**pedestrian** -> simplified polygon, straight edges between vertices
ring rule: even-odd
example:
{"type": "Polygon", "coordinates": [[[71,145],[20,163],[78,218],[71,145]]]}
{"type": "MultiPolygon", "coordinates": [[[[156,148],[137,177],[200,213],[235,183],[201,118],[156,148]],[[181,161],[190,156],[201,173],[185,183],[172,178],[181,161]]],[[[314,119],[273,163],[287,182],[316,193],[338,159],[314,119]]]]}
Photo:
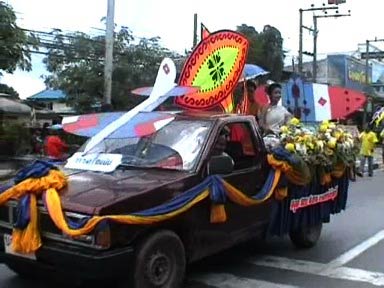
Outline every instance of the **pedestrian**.
{"type": "Polygon", "coordinates": [[[51,126],[49,130],[49,134],[46,138],[46,139],[44,143],[44,150],[46,155],[50,158],[56,160],[65,160],[66,156],[66,152],[68,151],[69,147],[60,137],[61,131],[60,127],[57,125],[54,126],[51,126]]]}
{"type": "Polygon", "coordinates": [[[380,136],[382,151],[382,164],[384,164],[384,127],[381,131],[379,136],[380,136]]]}
{"type": "Polygon", "coordinates": [[[48,129],[50,125],[48,122],[45,122],[43,125],[41,132],[41,135],[40,136],[43,142],[44,142],[46,137],[47,137],[49,133],[48,129]]]}
{"type": "Polygon", "coordinates": [[[358,176],[363,177],[366,160],[368,160],[368,173],[369,177],[373,177],[373,156],[375,145],[378,141],[377,137],[375,132],[371,131],[371,129],[369,125],[365,125],[365,129],[364,130],[359,136],[360,141],[361,143],[360,154],[360,166],[359,170],[357,174],[358,176]]]}
{"type": "Polygon", "coordinates": [[[32,148],[33,153],[36,154],[42,154],[43,142],[43,140],[41,136],[41,131],[37,129],[34,129],[32,136],[31,142],[32,148]]]}

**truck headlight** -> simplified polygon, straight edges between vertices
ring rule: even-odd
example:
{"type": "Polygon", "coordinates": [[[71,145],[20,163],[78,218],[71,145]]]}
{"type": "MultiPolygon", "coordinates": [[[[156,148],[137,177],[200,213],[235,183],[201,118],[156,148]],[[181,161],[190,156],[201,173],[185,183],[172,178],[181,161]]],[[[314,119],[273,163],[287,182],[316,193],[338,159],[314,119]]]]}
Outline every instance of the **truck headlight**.
{"type": "Polygon", "coordinates": [[[110,248],[111,244],[111,233],[110,226],[109,224],[105,222],[106,223],[101,223],[97,228],[95,234],[95,245],[100,247],[101,248],[107,249],[110,248]]]}

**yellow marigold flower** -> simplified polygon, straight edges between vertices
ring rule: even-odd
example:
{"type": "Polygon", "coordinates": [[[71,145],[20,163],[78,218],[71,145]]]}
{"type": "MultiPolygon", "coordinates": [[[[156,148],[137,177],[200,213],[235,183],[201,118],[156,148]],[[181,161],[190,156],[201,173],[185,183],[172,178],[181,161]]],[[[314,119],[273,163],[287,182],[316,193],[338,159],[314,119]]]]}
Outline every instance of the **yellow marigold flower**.
{"type": "Polygon", "coordinates": [[[334,149],[336,146],[337,141],[336,138],[331,138],[327,143],[328,148],[334,149]]]}
{"type": "Polygon", "coordinates": [[[334,135],[333,136],[337,139],[341,138],[341,137],[343,134],[341,132],[337,131],[333,133],[334,135]]]}
{"type": "Polygon", "coordinates": [[[319,128],[319,131],[324,133],[325,132],[328,130],[328,125],[324,124],[321,124],[319,128]]]}
{"type": "Polygon", "coordinates": [[[285,133],[287,133],[289,131],[288,127],[284,125],[285,126],[281,126],[280,128],[280,132],[285,133]]]}
{"type": "Polygon", "coordinates": [[[289,123],[290,124],[296,126],[300,124],[300,120],[299,119],[294,117],[294,118],[291,119],[289,123]]]}
{"type": "Polygon", "coordinates": [[[290,152],[294,152],[295,150],[295,145],[292,143],[288,143],[285,145],[285,149],[290,152]]]}

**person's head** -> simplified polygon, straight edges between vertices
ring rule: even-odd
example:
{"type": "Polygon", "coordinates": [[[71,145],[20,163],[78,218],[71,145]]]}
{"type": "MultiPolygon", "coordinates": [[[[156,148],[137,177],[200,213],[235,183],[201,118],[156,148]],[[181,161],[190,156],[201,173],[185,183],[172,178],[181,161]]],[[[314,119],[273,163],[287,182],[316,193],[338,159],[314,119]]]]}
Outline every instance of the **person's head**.
{"type": "Polygon", "coordinates": [[[247,80],[246,82],[246,86],[248,99],[252,104],[255,100],[254,98],[256,89],[257,87],[256,88],[256,84],[255,82],[251,80],[247,80]]]}
{"type": "Polygon", "coordinates": [[[220,155],[224,152],[227,147],[227,145],[228,139],[230,135],[230,131],[228,127],[226,126],[224,126],[222,130],[221,130],[218,138],[215,144],[213,151],[213,155],[220,155]]]}
{"type": "Polygon", "coordinates": [[[365,124],[364,127],[364,131],[368,133],[369,131],[370,133],[371,129],[369,125],[367,124],[365,124]]]}
{"type": "Polygon", "coordinates": [[[48,122],[44,122],[43,127],[44,131],[46,128],[47,130],[50,125],[48,122]]]}
{"type": "Polygon", "coordinates": [[[266,91],[270,99],[270,102],[272,106],[275,106],[280,101],[281,97],[281,90],[282,88],[280,84],[276,83],[272,83],[267,87],[266,91]]]}

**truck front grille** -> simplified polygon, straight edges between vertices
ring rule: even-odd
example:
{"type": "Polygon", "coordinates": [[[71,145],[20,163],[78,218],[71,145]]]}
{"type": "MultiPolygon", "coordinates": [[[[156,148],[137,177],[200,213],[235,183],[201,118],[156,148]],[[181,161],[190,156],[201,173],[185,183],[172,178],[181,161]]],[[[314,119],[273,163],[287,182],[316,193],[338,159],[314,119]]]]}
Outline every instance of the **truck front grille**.
{"type": "MultiPolygon", "coordinates": [[[[98,247],[95,243],[95,235],[86,235],[79,237],[73,238],[61,232],[56,226],[51,219],[46,209],[40,203],[39,207],[39,211],[38,220],[42,238],[63,242],[74,244],[87,247],[98,248],[98,247]]],[[[9,201],[6,205],[0,206],[0,227],[12,229],[16,220],[17,214],[17,201],[9,201]]],[[[87,216],[70,212],[69,212],[65,212],[66,218],[75,221],[77,221],[87,216]]]]}

